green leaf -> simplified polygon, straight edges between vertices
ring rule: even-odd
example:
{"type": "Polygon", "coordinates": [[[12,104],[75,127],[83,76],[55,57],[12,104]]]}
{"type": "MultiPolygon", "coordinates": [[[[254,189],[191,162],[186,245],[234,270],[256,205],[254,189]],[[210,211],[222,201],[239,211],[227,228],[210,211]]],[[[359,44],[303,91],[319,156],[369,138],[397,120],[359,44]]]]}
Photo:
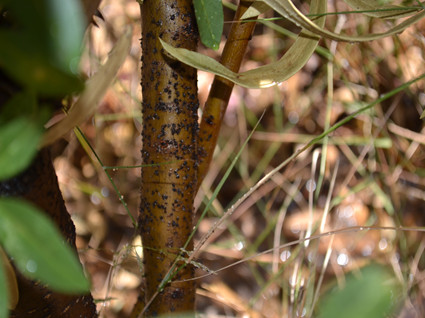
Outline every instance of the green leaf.
{"type": "Polygon", "coordinates": [[[13,258],[14,262],[18,268],[23,274],[31,279],[36,279],[47,285],[51,288],[60,292],[69,293],[81,293],[89,291],[89,284],[83,273],[81,265],[72,249],[63,238],[50,219],[35,207],[21,200],[9,198],[0,198],[0,243],[9,255],[13,258]]]}
{"type": "Polygon", "coordinates": [[[361,270],[357,275],[351,274],[346,281],[345,288],[341,290],[337,289],[332,290],[329,294],[324,297],[319,306],[319,313],[318,318],[338,318],[342,317],[347,318],[387,318],[394,308],[398,305],[397,300],[400,292],[400,285],[396,283],[396,279],[386,267],[375,265],[371,265],[361,270]]]}
{"type": "Polygon", "coordinates": [[[9,298],[7,285],[5,272],[3,267],[2,260],[0,257],[0,318],[7,318],[9,317],[8,312],[8,306],[9,298]]]}
{"type": "Polygon", "coordinates": [[[28,92],[23,92],[14,95],[3,107],[0,117],[0,180],[9,178],[20,172],[27,167],[37,152],[38,144],[44,130],[43,126],[48,118],[49,112],[47,108],[38,106],[34,95],[28,92]]]}
{"type": "Polygon", "coordinates": [[[27,36],[20,34],[22,33],[0,30],[0,42],[9,44],[1,48],[0,53],[0,66],[9,76],[22,85],[31,90],[35,91],[40,95],[49,97],[54,96],[63,96],[67,94],[81,90],[83,87],[81,80],[74,75],[57,67],[52,64],[52,60],[49,60],[47,55],[44,55],[37,51],[37,44],[34,43],[30,49],[27,44],[33,41],[27,40],[27,36]]]}
{"type": "Polygon", "coordinates": [[[10,18],[13,27],[0,28],[0,43],[8,43],[0,51],[0,66],[9,76],[22,85],[39,93],[44,96],[61,96],[81,90],[83,86],[81,81],[75,74],[77,70],[81,52],[81,47],[84,31],[84,17],[78,0],[23,0],[7,1],[3,0],[8,11],[10,18]]]}
{"type": "Polygon", "coordinates": [[[221,0],[194,0],[193,3],[199,31],[202,43],[208,47],[217,50],[219,46],[223,29],[224,20],[222,2],[221,0]]]}

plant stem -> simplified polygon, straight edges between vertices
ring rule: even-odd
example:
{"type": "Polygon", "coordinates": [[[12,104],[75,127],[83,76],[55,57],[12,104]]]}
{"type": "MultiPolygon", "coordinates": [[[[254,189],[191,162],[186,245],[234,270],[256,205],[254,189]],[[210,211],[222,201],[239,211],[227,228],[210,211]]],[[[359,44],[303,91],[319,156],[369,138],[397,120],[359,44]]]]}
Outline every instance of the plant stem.
{"type": "MultiPolygon", "coordinates": [[[[234,84],[230,81],[219,76],[215,76],[209,95],[204,108],[200,126],[199,139],[199,160],[197,190],[208,171],[208,170],[217,141],[221,125],[230,97],[234,84]]],[[[232,71],[238,72],[249,41],[251,38],[256,22],[242,22],[240,18],[248,8],[251,2],[247,1],[240,1],[238,8],[235,14],[234,21],[232,24],[229,35],[224,48],[220,62],[232,71]]]]}

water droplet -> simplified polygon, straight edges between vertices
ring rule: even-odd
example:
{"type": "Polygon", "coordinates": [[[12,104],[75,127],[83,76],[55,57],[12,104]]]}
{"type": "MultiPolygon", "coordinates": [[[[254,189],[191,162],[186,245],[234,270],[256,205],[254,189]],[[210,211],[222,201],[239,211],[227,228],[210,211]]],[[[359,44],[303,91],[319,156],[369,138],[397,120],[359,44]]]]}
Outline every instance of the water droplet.
{"type": "Polygon", "coordinates": [[[243,249],[244,245],[245,244],[241,241],[240,241],[236,243],[235,244],[234,246],[236,250],[241,251],[243,249]]]}
{"type": "Polygon", "coordinates": [[[345,253],[340,253],[337,258],[337,263],[341,266],[346,266],[348,264],[349,260],[349,258],[347,254],[345,253]]]}
{"type": "Polygon", "coordinates": [[[349,205],[345,207],[340,210],[340,213],[341,217],[347,218],[351,218],[353,216],[354,212],[353,206],[349,205]]]}
{"type": "Polygon", "coordinates": [[[297,112],[294,111],[290,111],[288,115],[288,119],[291,124],[297,124],[299,120],[299,116],[297,112]]]}
{"type": "Polygon", "coordinates": [[[91,202],[95,205],[99,205],[101,202],[100,198],[100,194],[97,192],[93,192],[90,197],[91,202]]]}
{"type": "Polygon", "coordinates": [[[368,245],[364,246],[361,252],[363,256],[370,256],[372,254],[373,248],[371,245],[368,245]]]}
{"type": "Polygon", "coordinates": [[[378,246],[380,250],[385,250],[388,246],[388,242],[386,238],[383,238],[379,241],[378,246]]]}
{"type": "Polygon", "coordinates": [[[316,184],[314,180],[310,179],[306,182],[306,188],[309,192],[313,192],[316,188],[316,184]]]}
{"type": "Polygon", "coordinates": [[[280,257],[281,261],[283,262],[287,261],[290,257],[291,256],[291,252],[289,250],[285,250],[281,252],[280,257]]]}
{"type": "Polygon", "coordinates": [[[306,308],[301,309],[303,310],[298,309],[297,312],[297,317],[305,317],[307,311],[306,308]]]}
{"type": "Polygon", "coordinates": [[[36,272],[38,267],[36,262],[33,260],[28,260],[26,264],[26,270],[31,273],[35,273],[36,272]]]}
{"type": "Polygon", "coordinates": [[[108,197],[109,195],[109,189],[107,187],[103,187],[101,190],[101,193],[103,197],[108,197]]]}

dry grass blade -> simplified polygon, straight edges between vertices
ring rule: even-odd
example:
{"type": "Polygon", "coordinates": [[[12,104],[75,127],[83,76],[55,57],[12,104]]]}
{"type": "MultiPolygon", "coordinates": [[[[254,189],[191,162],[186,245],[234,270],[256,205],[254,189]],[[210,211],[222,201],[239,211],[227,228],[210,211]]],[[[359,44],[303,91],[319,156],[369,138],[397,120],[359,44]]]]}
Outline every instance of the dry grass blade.
{"type": "Polygon", "coordinates": [[[386,5],[381,2],[383,1],[375,1],[353,0],[344,0],[349,6],[355,10],[364,11],[364,14],[372,17],[384,19],[395,19],[409,16],[418,11],[418,8],[410,8],[402,6],[390,5],[386,5]]]}
{"type": "Polygon", "coordinates": [[[51,144],[57,140],[73,128],[79,125],[89,118],[95,111],[99,102],[100,101],[115,78],[118,70],[122,64],[129,51],[132,31],[129,27],[121,38],[120,38],[110,54],[108,61],[100,68],[98,72],[89,79],[86,83],[85,89],[78,100],[70,110],[67,116],[61,121],[48,129],[43,138],[40,147],[41,148],[51,144]]]}
{"type": "Polygon", "coordinates": [[[1,246],[0,247],[0,264],[3,268],[3,272],[5,273],[6,280],[8,292],[9,292],[8,297],[9,297],[8,302],[8,309],[13,310],[11,309],[16,309],[15,308],[18,303],[19,297],[19,293],[15,271],[10,262],[7,256],[3,250],[1,246]]]}
{"type": "MultiPolygon", "coordinates": [[[[277,12],[297,25],[317,35],[337,41],[360,42],[370,41],[393,35],[400,33],[413,24],[417,22],[425,16],[425,10],[420,12],[390,29],[387,32],[356,36],[351,36],[341,35],[327,30],[312,21],[300,12],[290,0],[263,0],[267,4],[277,12]]],[[[316,0],[319,2],[327,2],[323,0],[316,0]]],[[[316,2],[315,0],[312,5],[316,2]]]]}

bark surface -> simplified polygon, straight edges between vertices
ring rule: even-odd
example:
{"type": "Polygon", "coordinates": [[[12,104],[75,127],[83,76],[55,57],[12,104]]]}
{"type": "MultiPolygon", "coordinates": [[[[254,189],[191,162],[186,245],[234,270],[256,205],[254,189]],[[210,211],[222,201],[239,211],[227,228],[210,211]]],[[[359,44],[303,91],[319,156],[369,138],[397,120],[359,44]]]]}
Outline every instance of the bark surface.
{"type": "MultiPolygon", "coordinates": [[[[195,50],[198,38],[194,14],[191,0],[145,0],[141,6],[142,18],[142,59],[143,127],[142,137],[143,141],[142,157],[144,166],[142,170],[141,202],[139,221],[139,230],[142,237],[145,279],[146,286],[145,293],[147,306],[145,316],[168,315],[173,313],[194,312],[195,287],[193,282],[175,282],[193,277],[193,267],[187,266],[181,270],[165,288],[156,295],[159,286],[186,242],[193,228],[192,219],[193,202],[196,188],[197,142],[197,114],[198,106],[196,70],[166,56],[160,43],[159,38],[174,46],[195,50]],[[149,302],[155,294],[153,302],[149,302]]],[[[189,244],[185,249],[190,250],[193,244],[189,244]]]]}

